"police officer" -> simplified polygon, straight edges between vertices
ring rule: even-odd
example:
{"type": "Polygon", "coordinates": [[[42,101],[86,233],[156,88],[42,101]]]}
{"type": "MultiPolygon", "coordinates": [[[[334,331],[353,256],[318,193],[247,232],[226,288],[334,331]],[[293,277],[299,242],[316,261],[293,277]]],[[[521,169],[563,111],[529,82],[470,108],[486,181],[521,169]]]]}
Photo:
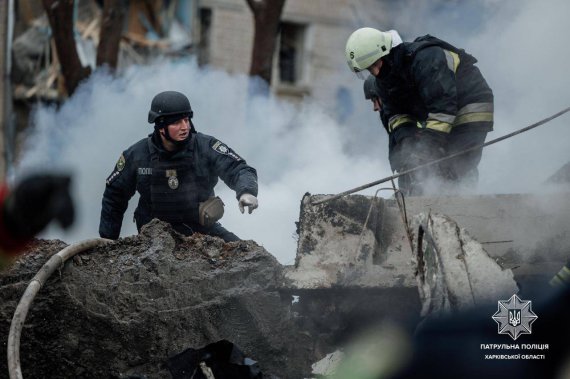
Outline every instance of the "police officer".
{"type": "Polygon", "coordinates": [[[258,206],[257,193],[258,189],[256,170],[225,144],[213,137],[197,132],[191,120],[193,113],[188,99],[184,94],[172,91],[158,93],[153,99],[147,121],[154,124],[154,132],[123,152],[107,181],[103,197],[99,232],[101,237],[115,240],[119,237],[124,213],[127,208],[129,200],[138,190],[140,197],[134,216],[138,230],[154,218],[169,222],[175,230],[186,235],[196,232],[220,237],[226,241],[238,241],[238,237],[224,228],[218,221],[223,216],[223,202],[213,193],[219,177],[236,193],[241,213],[247,207],[250,213],[258,206]]]}
{"type": "MultiPolygon", "coordinates": [[[[385,32],[371,28],[361,28],[352,33],[346,44],[346,57],[351,70],[364,79],[363,72],[367,70],[374,76],[381,105],[381,119],[389,134],[392,147],[391,162],[397,171],[403,171],[442,157],[483,143],[487,134],[493,128],[493,94],[478,68],[473,65],[477,62],[474,57],[444,41],[428,35],[421,37],[410,43],[403,42],[396,31],[385,32]]],[[[468,181],[472,184],[478,180],[477,167],[481,158],[482,148],[452,159],[449,164],[444,164],[412,174],[413,180],[422,182],[434,176],[446,181],[468,181]]],[[[411,182],[411,194],[421,194],[426,189],[411,182]]]]}

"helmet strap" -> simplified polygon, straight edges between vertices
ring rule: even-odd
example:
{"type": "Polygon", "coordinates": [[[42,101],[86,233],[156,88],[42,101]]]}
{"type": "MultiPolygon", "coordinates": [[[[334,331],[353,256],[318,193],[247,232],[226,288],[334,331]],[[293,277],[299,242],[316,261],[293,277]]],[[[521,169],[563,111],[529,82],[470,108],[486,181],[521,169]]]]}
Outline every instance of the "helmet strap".
{"type": "Polygon", "coordinates": [[[159,135],[160,133],[160,129],[164,130],[164,134],[163,135],[166,139],[177,147],[181,147],[187,144],[190,138],[190,132],[186,139],[179,141],[176,140],[172,138],[170,134],[168,129],[168,125],[162,126],[156,126],[155,124],[155,129],[159,135]]]}

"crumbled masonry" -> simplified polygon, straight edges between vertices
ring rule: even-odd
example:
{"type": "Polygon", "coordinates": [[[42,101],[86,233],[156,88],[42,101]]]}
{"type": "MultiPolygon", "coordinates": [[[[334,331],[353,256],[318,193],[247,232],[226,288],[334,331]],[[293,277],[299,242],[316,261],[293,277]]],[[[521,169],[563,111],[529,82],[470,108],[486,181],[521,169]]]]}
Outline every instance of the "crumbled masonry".
{"type": "MultiPolygon", "coordinates": [[[[429,234],[437,247],[446,270],[442,270],[436,260],[425,260],[426,266],[420,267],[415,259],[395,200],[354,195],[312,207],[310,202],[325,195],[305,195],[298,224],[299,240],[295,266],[283,266],[269,253],[252,241],[226,243],[215,237],[199,235],[185,237],[174,232],[168,224],[155,220],[146,226],[139,235],[125,238],[77,255],[48,280],[37,296],[29,312],[22,334],[20,353],[24,377],[57,378],[64,372],[70,377],[116,378],[135,377],[171,378],[165,364],[169,358],[190,348],[196,349],[224,339],[236,344],[245,355],[257,361],[264,377],[297,379],[311,376],[311,365],[349,343],[353,336],[380,322],[396,321],[412,332],[423,315],[457,309],[507,294],[519,288],[525,299],[532,299],[548,286],[548,281],[566,261],[570,245],[570,193],[554,193],[547,196],[515,195],[427,198],[406,198],[406,206],[417,250],[419,224],[431,218],[429,234]],[[439,287],[441,283],[425,277],[446,278],[446,287],[439,287]]],[[[61,241],[39,240],[8,270],[0,274],[0,338],[6,341],[13,312],[30,279],[50,257],[67,245],[61,241]]],[[[0,355],[7,356],[5,343],[0,345],[0,355]]],[[[0,361],[0,371],[7,372],[5,359],[0,361]]]]}

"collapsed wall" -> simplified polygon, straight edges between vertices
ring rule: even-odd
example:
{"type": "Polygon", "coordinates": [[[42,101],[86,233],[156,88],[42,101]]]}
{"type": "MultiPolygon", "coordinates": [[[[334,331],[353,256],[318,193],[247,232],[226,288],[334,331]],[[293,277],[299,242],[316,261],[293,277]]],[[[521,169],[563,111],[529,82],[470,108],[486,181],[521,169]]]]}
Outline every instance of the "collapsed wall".
{"type": "MultiPolygon", "coordinates": [[[[299,224],[299,241],[295,267],[286,269],[285,275],[291,287],[304,288],[347,288],[354,286],[376,289],[416,288],[415,270],[412,250],[401,212],[395,200],[354,195],[314,205],[316,201],[327,199],[326,195],[307,195],[302,200],[299,224]]],[[[540,293],[541,287],[547,286],[548,281],[560,268],[570,256],[570,232],[567,227],[570,223],[570,192],[539,195],[530,194],[426,197],[406,197],[405,202],[405,212],[408,221],[420,213],[446,215],[467,231],[477,241],[482,244],[488,255],[504,268],[512,270],[519,287],[530,294],[540,293]]]]}

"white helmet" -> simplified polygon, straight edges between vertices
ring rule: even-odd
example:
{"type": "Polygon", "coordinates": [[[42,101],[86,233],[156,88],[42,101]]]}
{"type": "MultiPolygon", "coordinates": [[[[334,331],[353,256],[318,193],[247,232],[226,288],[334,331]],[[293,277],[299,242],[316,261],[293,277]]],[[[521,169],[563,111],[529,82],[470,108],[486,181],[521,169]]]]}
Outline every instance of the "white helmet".
{"type": "Polygon", "coordinates": [[[392,47],[392,35],[388,32],[383,32],[373,28],[365,27],[357,30],[352,33],[348,39],[346,45],[346,55],[348,66],[359,78],[364,80],[365,76],[361,72],[365,70],[382,57],[388,55],[392,47]]]}

